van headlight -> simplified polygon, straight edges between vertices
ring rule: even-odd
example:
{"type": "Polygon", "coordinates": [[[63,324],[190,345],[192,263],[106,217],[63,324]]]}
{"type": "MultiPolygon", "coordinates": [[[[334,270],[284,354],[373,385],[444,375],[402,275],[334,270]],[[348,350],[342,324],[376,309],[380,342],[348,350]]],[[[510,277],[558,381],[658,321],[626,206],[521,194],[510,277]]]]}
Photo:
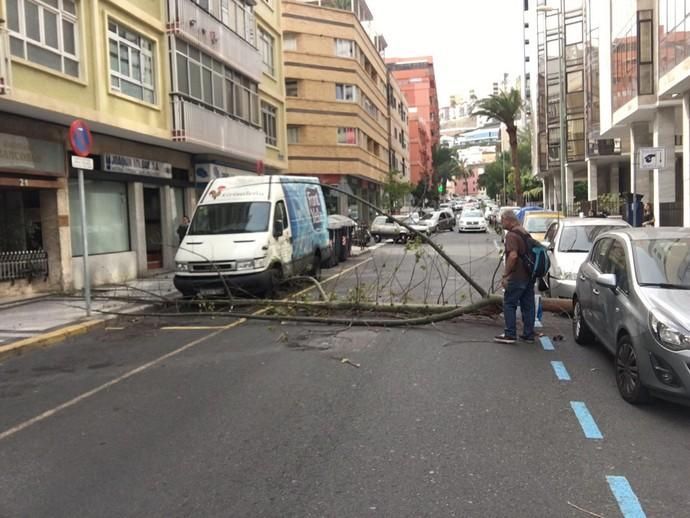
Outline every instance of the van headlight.
{"type": "Polygon", "coordinates": [[[260,269],[266,266],[266,257],[262,258],[248,260],[237,261],[237,271],[249,270],[260,269]]]}
{"type": "Polygon", "coordinates": [[[665,322],[659,319],[654,313],[650,311],[649,322],[652,332],[656,339],[665,347],[673,351],[690,350],[690,337],[678,330],[676,326],[665,322]]]}
{"type": "Polygon", "coordinates": [[[176,264],[176,268],[178,272],[188,272],[190,271],[188,263],[178,262],[176,264]]]}

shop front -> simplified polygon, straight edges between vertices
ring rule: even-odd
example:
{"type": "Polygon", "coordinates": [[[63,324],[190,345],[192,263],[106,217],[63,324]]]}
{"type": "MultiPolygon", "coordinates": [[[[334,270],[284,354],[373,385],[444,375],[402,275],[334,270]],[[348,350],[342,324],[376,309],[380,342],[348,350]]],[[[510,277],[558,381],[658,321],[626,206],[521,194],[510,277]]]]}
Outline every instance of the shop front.
{"type": "MultiPolygon", "coordinates": [[[[191,212],[193,201],[193,183],[189,181],[189,169],[182,160],[179,168],[170,162],[107,152],[93,156],[95,169],[85,173],[86,223],[88,231],[89,259],[92,285],[115,284],[173,269],[175,252],[179,243],[177,228],[183,217],[191,212]]],[[[69,201],[71,217],[72,271],[75,289],[83,288],[82,267],[83,255],[79,195],[76,171],[70,169],[69,186],[69,201]]],[[[155,148],[151,148],[152,154],[156,154],[155,148]]]]}
{"type": "Polygon", "coordinates": [[[62,142],[0,132],[0,298],[20,296],[40,292],[62,290],[68,276],[63,267],[64,252],[69,248],[68,218],[65,183],[65,160],[62,142]]]}

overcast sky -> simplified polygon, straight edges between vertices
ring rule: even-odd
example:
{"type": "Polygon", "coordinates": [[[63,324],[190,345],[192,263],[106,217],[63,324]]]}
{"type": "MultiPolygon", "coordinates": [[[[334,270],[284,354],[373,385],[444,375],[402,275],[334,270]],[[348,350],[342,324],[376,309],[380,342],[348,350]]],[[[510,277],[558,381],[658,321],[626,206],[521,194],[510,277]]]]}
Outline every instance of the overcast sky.
{"type": "Polygon", "coordinates": [[[374,16],[377,31],[383,33],[389,45],[386,55],[390,57],[400,57],[430,55],[434,57],[440,106],[448,105],[450,94],[463,94],[474,87],[478,95],[488,94],[493,82],[502,80],[504,72],[509,72],[512,78],[523,74],[522,0],[366,0],[374,16]]]}

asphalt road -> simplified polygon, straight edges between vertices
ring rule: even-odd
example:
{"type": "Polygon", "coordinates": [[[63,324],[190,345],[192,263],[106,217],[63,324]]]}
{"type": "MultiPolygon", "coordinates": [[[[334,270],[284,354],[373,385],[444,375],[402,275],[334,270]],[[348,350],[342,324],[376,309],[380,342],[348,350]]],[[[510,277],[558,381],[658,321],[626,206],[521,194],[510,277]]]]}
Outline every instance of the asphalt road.
{"type": "MultiPolygon", "coordinates": [[[[172,321],[128,318],[104,330],[0,362],[0,517],[166,517],[189,516],[256,517],[526,517],[639,516],[690,517],[687,486],[690,439],[690,410],[662,401],[639,409],[623,402],[616,393],[611,358],[598,347],[582,348],[572,342],[567,318],[548,317],[545,329],[547,336],[565,335],[550,352],[538,344],[498,345],[490,340],[502,330],[500,320],[467,318],[422,329],[388,330],[220,320],[175,321],[176,331],[166,328],[172,321]],[[579,421],[571,403],[583,403],[593,422],[579,421]],[[571,381],[558,380],[552,361],[562,362],[571,381]],[[593,425],[603,438],[589,440],[593,425]],[[219,329],[198,329],[199,324],[219,329]]],[[[492,236],[445,234],[436,238],[459,263],[479,258],[472,271],[487,286],[498,258],[481,258],[493,248],[492,236]]],[[[388,263],[406,252],[391,244],[375,252],[377,264],[388,263]]],[[[328,289],[346,294],[357,285],[357,277],[347,273],[328,289]]],[[[370,260],[361,264],[360,281],[377,271],[370,260]]],[[[401,276],[414,269],[414,253],[400,266],[401,276]]]]}

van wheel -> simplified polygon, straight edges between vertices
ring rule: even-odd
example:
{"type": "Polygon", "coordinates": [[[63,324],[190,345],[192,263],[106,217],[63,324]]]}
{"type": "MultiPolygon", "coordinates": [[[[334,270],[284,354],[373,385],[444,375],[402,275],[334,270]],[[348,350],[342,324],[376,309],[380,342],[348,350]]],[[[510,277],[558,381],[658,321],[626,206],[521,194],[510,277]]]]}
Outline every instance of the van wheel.
{"type": "Polygon", "coordinates": [[[282,270],[280,266],[277,265],[271,268],[267,288],[266,286],[265,296],[273,299],[277,298],[279,288],[282,282],[283,277],[282,270]]]}
{"type": "Polygon", "coordinates": [[[312,272],[311,270],[312,275],[316,280],[320,280],[321,278],[321,273],[322,267],[321,262],[321,258],[320,254],[316,253],[314,256],[312,267],[312,272]]]}

